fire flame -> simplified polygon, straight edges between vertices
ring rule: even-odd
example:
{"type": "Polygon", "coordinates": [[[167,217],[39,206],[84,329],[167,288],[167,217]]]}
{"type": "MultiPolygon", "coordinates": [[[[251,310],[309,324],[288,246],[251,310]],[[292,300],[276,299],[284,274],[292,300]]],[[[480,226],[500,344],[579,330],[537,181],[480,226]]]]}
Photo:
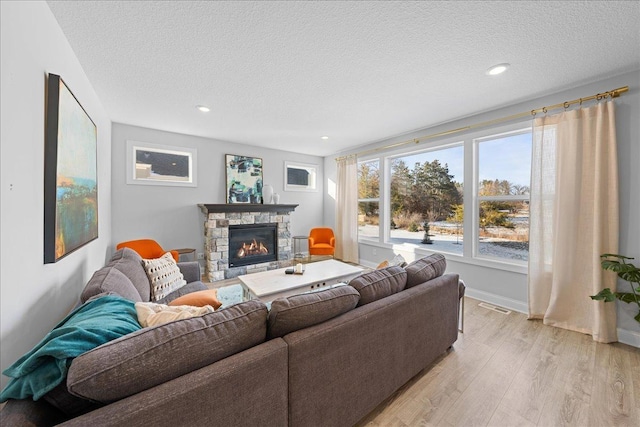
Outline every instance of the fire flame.
{"type": "Polygon", "coordinates": [[[262,242],[258,243],[254,238],[253,241],[249,243],[244,242],[237,252],[237,256],[240,258],[247,256],[256,255],[269,254],[268,249],[264,246],[262,242]]]}

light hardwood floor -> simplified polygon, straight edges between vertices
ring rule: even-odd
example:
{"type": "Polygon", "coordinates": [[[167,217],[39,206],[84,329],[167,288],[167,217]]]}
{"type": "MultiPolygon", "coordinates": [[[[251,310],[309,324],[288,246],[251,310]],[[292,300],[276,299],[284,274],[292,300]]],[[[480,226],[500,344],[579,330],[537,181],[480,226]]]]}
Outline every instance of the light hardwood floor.
{"type": "Polygon", "coordinates": [[[640,349],[622,344],[602,344],[594,342],[590,336],[544,325],[539,321],[528,321],[525,315],[513,312],[507,316],[478,306],[479,301],[466,297],[465,306],[465,332],[461,334],[451,350],[441,357],[430,367],[422,371],[360,422],[358,426],[594,426],[640,426],[640,349]]]}

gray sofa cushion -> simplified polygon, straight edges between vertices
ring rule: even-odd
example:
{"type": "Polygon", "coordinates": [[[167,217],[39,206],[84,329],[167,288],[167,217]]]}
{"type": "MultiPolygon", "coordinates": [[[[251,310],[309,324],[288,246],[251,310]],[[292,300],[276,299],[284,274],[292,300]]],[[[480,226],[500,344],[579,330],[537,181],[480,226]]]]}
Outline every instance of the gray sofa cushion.
{"type": "Polygon", "coordinates": [[[407,281],[407,273],[402,267],[396,266],[392,266],[386,268],[375,270],[361,275],[351,280],[348,284],[353,287],[359,292],[361,297],[358,306],[361,306],[396,293],[404,289],[407,281]]]}
{"type": "Polygon", "coordinates": [[[81,301],[84,302],[97,295],[105,293],[113,293],[121,296],[135,302],[143,302],[139,293],[129,278],[119,270],[110,266],[106,266],[95,272],[83,290],[81,296],[81,301]]]}
{"type": "Polygon", "coordinates": [[[140,295],[143,302],[147,302],[150,301],[150,285],[149,280],[142,264],[142,257],[136,252],[129,248],[124,248],[115,252],[107,266],[114,267],[128,277],[140,295]]]}
{"type": "Polygon", "coordinates": [[[162,304],[167,304],[176,299],[187,294],[208,289],[206,285],[200,281],[188,283],[186,285],[176,290],[162,299],[156,302],[162,304]]]}
{"type": "Polygon", "coordinates": [[[98,402],[107,403],[124,398],[168,381],[232,355],[265,341],[267,322],[267,309],[264,303],[255,300],[234,305],[228,308],[199,317],[181,320],[155,327],[146,328],[105,344],[81,355],[72,361],[67,380],[67,386],[71,394],[98,402]]]}
{"type": "Polygon", "coordinates": [[[179,267],[182,274],[183,274],[184,280],[188,283],[199,281],[201,281],[202,277],[200,271],[200,266],[199,262],[195,261],[190,261],[186,262],[181,262],[177,263],[178,267],[179,267]]]}
{"type": "Polygon", "coordinates": [[[268,334],[270,338],[280,337],[297,330],[323,322],[355,308],[360,298],[360,294],[353,287],[346,285],[325,290],[276,299],[272,303],[268,319],[268,334]]]}
{"type": "Polygon", "coordinates": [[[409,288],[428,281],[436,277],[442,276],[446,269],[446,260],[444,256],[440,254],[433,254],[417,260],[404,267],[407,272],[407,288],[409,288]]]}

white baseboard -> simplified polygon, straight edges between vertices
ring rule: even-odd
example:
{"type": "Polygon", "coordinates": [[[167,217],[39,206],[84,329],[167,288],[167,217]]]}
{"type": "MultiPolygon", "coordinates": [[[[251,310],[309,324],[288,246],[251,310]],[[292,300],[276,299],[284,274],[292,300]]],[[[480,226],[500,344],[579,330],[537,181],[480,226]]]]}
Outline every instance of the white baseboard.
{"type": "MultiPolygon", "coordinates": [[[[528,305],[520,301],[485,292],[468,288],[465,291],[465,295],[475,299],[503,307],[518,312],[525,314],[528,314],[528,305]]],[[[617,330],[618,338],[618,342],[635,347],[640,348],[640,333],[619,328],[617,330]]]]}
{"type": "Polygon", "coordinates": [[[640,348],[640,333],[635,332],[624,329],[619,328],[617,329],[618,339],[619,342],[625,344],[635,347],[640,348]]]}
{"type": "Polygon", "coordinates": [[[528,313],[528,305],[520,301],[509,298],[486,292],[473,289],[467,287],[465,291],[465,295],[471,298],[486,302],[512,310],[518,312],[526,314],[528,313]]]}

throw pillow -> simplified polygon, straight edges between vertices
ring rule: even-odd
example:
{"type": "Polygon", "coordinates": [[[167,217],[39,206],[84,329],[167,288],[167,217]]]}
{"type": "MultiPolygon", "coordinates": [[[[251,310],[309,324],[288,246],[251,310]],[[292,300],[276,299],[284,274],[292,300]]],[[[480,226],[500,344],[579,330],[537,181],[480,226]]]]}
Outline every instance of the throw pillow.
{"type": "Polygon", "coordinates": [[[396,266],[405,267],[407,264],[403,256],[399,254],[396,254],[393,259],[389,262],[389,266],[396,266]]]}
{"type": "Polygon", "coordinates": [[[385,268],[389,266],[389,262],[386,260],[377,265],[376,269],[380,269],[385,268]]]}
{"type": "Polygon", "coordinates": [[[345,285],[325,290],[276,299],[272,302],[268,320],[268,337],[273,338],[283,336],[291,332],[323,322],[351,310],[356,307],[360,297],[359,293],[351,286],[345,285]]]}
{"type": "Polygon", "coordinates": [[[407,288],[409,288],[428,281],[434,278],[441,276],[446,271],[446,260],[444,256],[440,254],[433,254],[417,260],[404,267],[407,273],[407,288]]]}
{"type": "Polygon", "coordinates": [[[360,299],[358,306],[364,305],[369,303],[396,293],[404,289],[407,278],[407,273],[402,267],[392,266],[386,268],[372,271],[361,275],[351,280],[349,284],[357,290],[360,294],[360,299]]]}
{"type": "Polygon", "coordinates": [[[170,307],[170,306],[162,304],[137,302],[135,306],[139,322],[142,327],[147,327],[161,325],[177,320],[185,319],[203,315],[214,311],[213,307],[209,305],[199,307],[184,305],[170,307]]]}
{"type": "Polygon", "coordinates": [[[167,252],[161,258],[155,259],[142,259],[143,265],[150,282],[151,288],[151,301],[155,302],[160,300],[186,284],[182,274],[171,253],[167,252]]]}
{"type": "Polygon", "coordinates": [[[117,294],[133,302],[142,302],[141,296],[129,278],[119,270],[111,266],[107,266],[100,269],[95,272],[85,287],[81,294],[81,301],[84,303],[96,296],[107,293],[117,294]]]}
{"type": "Polygon", "coordinates": [[[107,266],[112,267],[120,271],[128,278],[139,293],[142,301],[147,303],[150,299],[150,287],[149,280],[146,274],[145,270],[142,266],[142,257],[136,252],[129,248],[122,248],[114,253],[107,266]]]}
{"type": "Polygon", "coordinates": [[[154,387],[264,342],[266,337],[267,309],[263,302],[252,300],[201,316],[181,320],[158,326],[142,329],[87,352],[74,359],[69,369],[67,386],[71,394],[98,402],[109,403],[154,387]]]}
{"type": "Polygon", "coordinates": [[[217,295],[218,289],[208,289],[201,291],[193,292],[182,296],[168,303],[169,306],[178,306],[182,305],[191,306],[201,307],[207,305],[212,306],[216,311],[222,304],[218,299],[217,295]]]}

